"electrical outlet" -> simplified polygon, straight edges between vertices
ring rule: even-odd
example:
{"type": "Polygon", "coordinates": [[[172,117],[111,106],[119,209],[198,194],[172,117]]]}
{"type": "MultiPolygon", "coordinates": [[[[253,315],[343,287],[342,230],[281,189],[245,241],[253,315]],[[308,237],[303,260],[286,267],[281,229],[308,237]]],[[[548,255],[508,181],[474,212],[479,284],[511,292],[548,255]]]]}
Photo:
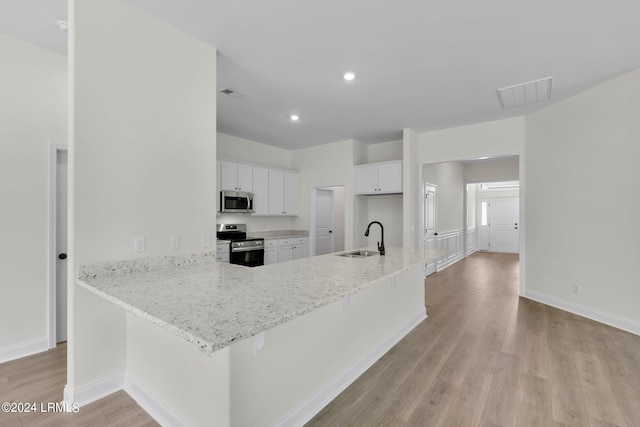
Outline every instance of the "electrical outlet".
{"type": "Polygon", "coordinates": [[[145,238],[143,237],[138,237],[134,238],[134,252],[138,253],[146,251],[145,250],[145,238]]]}
{"type": "Polygon", "coordinates": [[[581,293],[581,289],[580,285],[576,284],[573,284],[572,286],[572,290],[573,294],[579,294],[581,293]]]}
{"type": "Polygon", "coordinates": [[[211,246],[211,234],[209,233],[203,233],[201,237],[201,245],[206,248],[211,246]]]}
{"type": "Polygon", "coordinates": [[[180,248],[180,236],[172,236],[170,239],[170,249],[175,250],[180,248]]]}

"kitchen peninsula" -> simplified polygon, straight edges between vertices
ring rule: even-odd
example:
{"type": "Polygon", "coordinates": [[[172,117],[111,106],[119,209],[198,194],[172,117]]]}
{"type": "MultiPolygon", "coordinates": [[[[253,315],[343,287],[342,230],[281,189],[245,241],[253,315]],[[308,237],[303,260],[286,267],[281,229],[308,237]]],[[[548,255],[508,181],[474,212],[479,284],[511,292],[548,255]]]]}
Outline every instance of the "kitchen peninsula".
{"type": "Polygon", "coordinates": [[[163,424],[204,425],[302,425],[426,317],[424,290],[424,265],[443,255],[439,252],[387,247],[387,255],[352,258],[331,254],[254,268],[215,262],[215,255],[210,253],[84,266],[80,269],[78,285],[112,302],[126,312],[123,387],[149,412],[163,424]]]}

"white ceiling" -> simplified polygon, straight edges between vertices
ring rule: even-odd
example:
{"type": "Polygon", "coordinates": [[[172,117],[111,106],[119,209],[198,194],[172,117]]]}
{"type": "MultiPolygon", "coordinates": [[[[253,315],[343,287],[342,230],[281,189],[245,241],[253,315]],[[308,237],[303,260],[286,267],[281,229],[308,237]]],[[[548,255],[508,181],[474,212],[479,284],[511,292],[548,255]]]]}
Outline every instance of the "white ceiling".
{"type": "MultiPolygon", "coordinates": [[[[354,138],[368,144],[401,139],[401,129],[409,127],[421,132],[526,114],[640,65],[640,0],[561,0],[386,0],[329,0],[317,1],[287,0],[125,0],[218,49],[218,88],[230,87],[246,95],[238,100],[218,94],[218,131],[290,149],[354,138]],[[552,100],[542,104],[502,110],[496,89],[550,76],[554,76],[552,100]],[[349,69],[357,74],[356,80],[346,83],[341,75],[349,69]],[[294,112],[303,117],[295,124],[287,117],[294,112]]],[[[55,22],[66,15],[66,0],[0,0],[0,31],[60,51],[65,51],[65,38],[55,22]]]]}

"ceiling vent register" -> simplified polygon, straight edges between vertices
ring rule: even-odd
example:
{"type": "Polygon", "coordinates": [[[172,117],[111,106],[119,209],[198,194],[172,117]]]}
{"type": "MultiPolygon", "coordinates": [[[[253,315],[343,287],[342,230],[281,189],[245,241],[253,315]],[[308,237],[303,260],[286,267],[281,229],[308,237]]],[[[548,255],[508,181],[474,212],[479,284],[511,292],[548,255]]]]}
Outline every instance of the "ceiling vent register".
{"type": "Polygon", "coordinates": [[[503,88],[497,90],[499,99],[503,108],[509,108],[516,107],[538,103],[550,100],[551,96],[552,82],[553,76],[503,88]]]}
{"type": "Polygon", "coordinates": [[[222,88],[224,89],[220,89],[218,92],[228,96],[232,98],[239,98],[244,96],[244,95],[230,88],[222,88]]]}

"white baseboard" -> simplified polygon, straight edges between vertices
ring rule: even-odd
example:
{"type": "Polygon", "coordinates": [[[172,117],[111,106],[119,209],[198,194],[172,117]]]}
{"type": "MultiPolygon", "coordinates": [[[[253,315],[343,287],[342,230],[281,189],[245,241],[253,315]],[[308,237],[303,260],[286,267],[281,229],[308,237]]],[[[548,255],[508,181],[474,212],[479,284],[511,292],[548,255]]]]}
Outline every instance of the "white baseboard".
{"type": "Polygon", "coordinates": [[[359,377],[405,336],[427,317],[426,312],[426,308],[423,308],[412,320],[402,327],[394,334],[385,341],[375,348],[366,356],[347,369],[341,374],[335,377],[318,390],[316,392],[288,414],[276,421],[272,426],[300,426],[306,423],[359,377]]]}
{"type": "Polygon", "coordinates": [[[91,403],[97,400],[123,389],[124,387],[124,374],[120,373],[103,379],[94,383],[87,385],[76,390],[70,390],[68,383],[64,389],[64,402],[69,405],[75,403],[81,406],[91,403]]]}
{"type": "Polygon", "coordinates": [[[625,331],[636,335],[640,335],[640,322],[627,319],[592,308],[557,298],[530,290],[526,290],[524,296],[529,299],[587,318],[625,331]]]}
{"type": "Polygon", "coordinates": [[[125,376],[124,389],[138,404],[141,407],[162,426],[188,426],[189,424],[183,420],[168,408],[134,377],[127,373],[125,376]]]}
{"type": "Polygon", "coordinates": [[[45,351],[49,349],[49,339],[46,337],[18,344],[0,348],[0,363],[2,363],[28,356],[45,351]]]}

